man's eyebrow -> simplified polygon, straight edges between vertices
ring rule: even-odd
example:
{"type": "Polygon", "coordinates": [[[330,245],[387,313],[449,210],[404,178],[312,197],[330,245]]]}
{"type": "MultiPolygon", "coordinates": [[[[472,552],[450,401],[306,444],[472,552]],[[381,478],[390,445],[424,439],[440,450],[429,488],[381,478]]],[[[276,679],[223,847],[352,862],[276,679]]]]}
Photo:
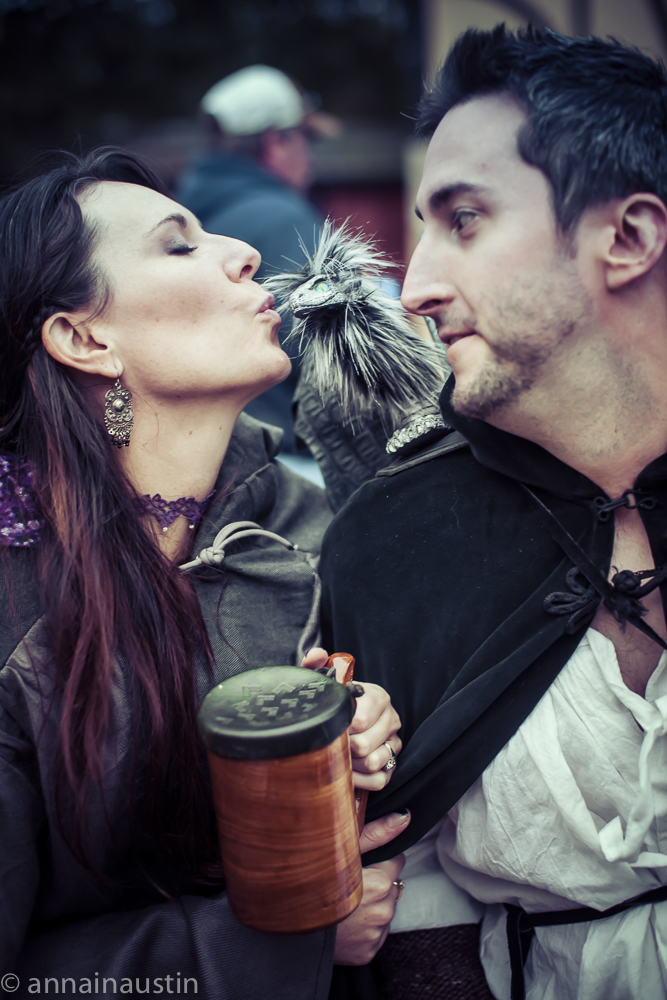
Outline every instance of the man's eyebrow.
{"type": "Polygon", "coordinates": [[[166,217],[159,222],[149,231],[148,235],[150,235],[163,225],[172,222],[176,222],[182,230],[188,227],[188,221],[181,213],[175,213],[166,217]]]}
{"type": "MultiPolygon", "coordinates": [[[[466,182],[457,182],[444,186],[433,193],[428,200],[429,207],[432,212],[436,212],[439,210],[451,200],[463,194],[480,194],[488,190],[486,187],[466,182]]],[[[423,216],[417,207],[415,213],[419,219],[423,220],[423,216]]]]}

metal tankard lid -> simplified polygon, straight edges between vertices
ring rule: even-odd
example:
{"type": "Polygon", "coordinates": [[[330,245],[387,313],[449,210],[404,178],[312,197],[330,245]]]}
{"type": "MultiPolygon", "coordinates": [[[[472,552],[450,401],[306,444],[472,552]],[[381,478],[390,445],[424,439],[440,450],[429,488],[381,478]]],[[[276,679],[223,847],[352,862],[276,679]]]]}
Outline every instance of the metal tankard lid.
{"type": "Polygon", "coordinates": [[[349,690],[334,680],[307,669],[288,666],[276,666],[250,670],[230,678],[217,685],[205,696],[198,713],[199,727],[208,749],[219,756],[238,759],[265,759],[297,755],[329,745],[349,726],[355,711],[355,701],[349,690]]]}

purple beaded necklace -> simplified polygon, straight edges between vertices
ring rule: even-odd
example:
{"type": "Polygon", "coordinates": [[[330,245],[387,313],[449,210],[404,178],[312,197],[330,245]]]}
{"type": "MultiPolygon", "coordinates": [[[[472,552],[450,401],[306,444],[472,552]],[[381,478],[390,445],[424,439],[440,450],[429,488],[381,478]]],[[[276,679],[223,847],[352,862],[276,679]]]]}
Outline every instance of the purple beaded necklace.
{"type": "MultiPolygon", "coordinates": [[[[19,547],[30,547],[38,545],[44,522],[33,491],[32,474],[29,464],[25,459],[12,453],[0,452],[0,546],[19,547]]],[[[153,515],[165,532],[180,515],[188,518],[190,528],[194,529],[205,513],[208,503],[215,493],[214,489],[203,501],[197,501],[194,497],[182,498],[171,501],[165,500],[158,494],[152,497],[148,495],[135,498],[135,507],[139,513],[153,515]]]]}
{"type": "Polygon", "coordinates": [[[168,528],[178,517],[183,516],[189,520],[189,528],[194,529],[196,525],[203,516],[209,501],[213,497],[215,489],[201,501],[197,501],[194,497],[183,497],[171,501],[163,499],[159,494],[153,496],[143,495],[135,498],[135,506],[139,513],[150,515],[156,519],[165,533],[168,528]]]}

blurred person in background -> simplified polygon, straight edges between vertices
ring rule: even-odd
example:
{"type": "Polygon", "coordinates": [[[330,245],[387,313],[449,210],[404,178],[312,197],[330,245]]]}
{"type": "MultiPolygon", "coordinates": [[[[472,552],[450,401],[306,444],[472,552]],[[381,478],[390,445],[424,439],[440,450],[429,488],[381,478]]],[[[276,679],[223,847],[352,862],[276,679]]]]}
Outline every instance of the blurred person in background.
{"type": "MultiPolygon", "coordinates": [[[[257,276],[258,280],[290,269],[291,262],[303,260],[300,239],[312,250],[323,219],[305,195],[311,180],[312,169],[309,146],[313,138],[337,133],[340,123],[332,116],[315,111],[307,95],[285,73],[265,65],[253,65],[232,74],[215,84],[204,96],[200,104],[210,126],[211,150],[193,164],[182,180],[176,198],[197,216],[207,231],[242,240],[259,250],[262,260],[257,276]]],[[[300,365],[295,347],[290,352],[293,368],[287,379],[261,395],[246,409],[252,416],[283,428],[283,452],[294,452],[296,447],[291,415],[291,403],[300,365]]],[[[280,334],[283,344],[290,328],[287,323],[280,334]]]]}

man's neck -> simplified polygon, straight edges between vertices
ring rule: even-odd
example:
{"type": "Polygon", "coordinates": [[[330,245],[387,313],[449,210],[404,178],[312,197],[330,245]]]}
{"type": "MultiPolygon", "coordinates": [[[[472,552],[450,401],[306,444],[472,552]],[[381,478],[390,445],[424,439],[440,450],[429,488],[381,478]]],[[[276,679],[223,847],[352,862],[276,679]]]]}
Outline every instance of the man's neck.
{"type": "Polygon", "coordinates": [[[648,407],[642,407],[634,413],[614,405],[601,410],[588,420],[574,421],[562,418],[562,414],[554,413],[551,419],[541,419],[534,415],[529,419],[496,417],[488,422],[508,432],[535,442],[556,457],[594,482],[613,500],[632,487],[641,471],[654,460],[667,451],[667,413],[648,407]]]}
{"type": "Polygon", "coordinates": [[[667,450],[667,420],[648,428],[645,423],[633,427],[627,425],[621,429],[617,424],[611,426],[606,434],[601,433],[597,436],[583,433],[572,438],[549,436],[544,442],[538,441],[544,447],[562,461],[584,475],[599,486],[611,499],[615,499],[633,487],[643,469],[667,450]]]}
{"type": "Polygon", "coordinates": [[[539,444],[557,458],[598,485],[612,499],[618,498],[627,490],[632,489],[641,471],[654,460],[667,451],[667,420],[653,421],[653,425],[625,426],[621,429],[616,423],[607,428],[601,428],[598,435],[584,432],[570,434],[540,433],[540,427],[534,427],[528,435],[519,427],[497,424],[504,429],[539,444]]]}
{"type": "Polygon", "coordinates": [[[561,393],[556,406],[531,406],[529,400],[512,412],[499,411],[488,421],[501,429],[533,441],[601,487],[610,498],[614,499],[633,486],[639,474],[652,461],[667,451],[667,391],[658,394],[649,384],[623,387],[616,385],[601,392],[591,391],[587,398],[582,392],[573,392],[568,407],[568,393],[561,393]]]}

